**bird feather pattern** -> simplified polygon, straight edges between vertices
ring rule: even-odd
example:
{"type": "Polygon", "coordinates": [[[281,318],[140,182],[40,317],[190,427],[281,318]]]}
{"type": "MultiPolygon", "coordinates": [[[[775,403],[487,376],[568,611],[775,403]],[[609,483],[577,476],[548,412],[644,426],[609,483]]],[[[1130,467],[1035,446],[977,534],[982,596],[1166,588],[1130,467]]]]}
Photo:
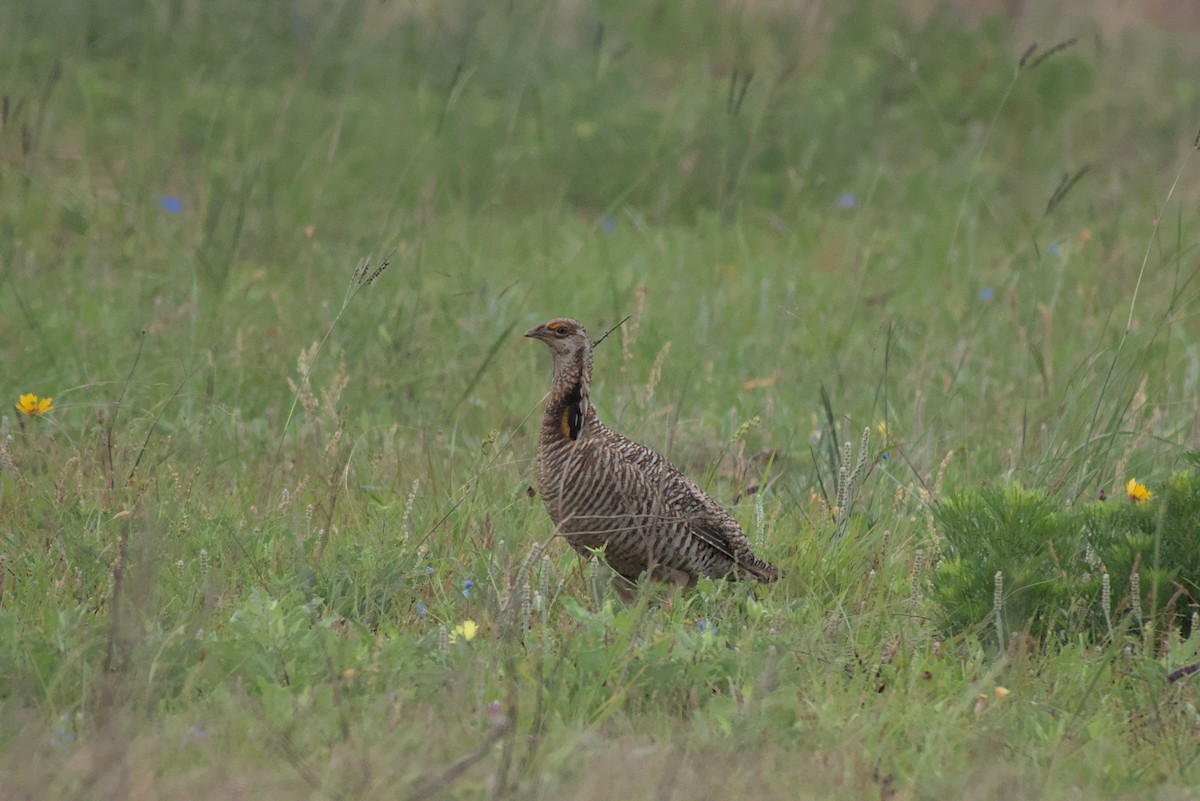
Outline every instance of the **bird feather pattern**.
{"type": "Polygon", "coordinates": [[[689,478],[660,454],[615,432],[602,424],[590,402],[591,344],[582,325],[568,318],[557,318],[525,334],[548,344],[554,356],[554,371],[538,444],[537,477],[542,499],[558,531],[582,554],[602,549],[605,560],[618,574],[632,581],[646,572],[675,584],[692,585],[700,575],[733,580],[746,579],[768,582],[776,580],[777,570],[756,556],[738,522],[689,478]]]}

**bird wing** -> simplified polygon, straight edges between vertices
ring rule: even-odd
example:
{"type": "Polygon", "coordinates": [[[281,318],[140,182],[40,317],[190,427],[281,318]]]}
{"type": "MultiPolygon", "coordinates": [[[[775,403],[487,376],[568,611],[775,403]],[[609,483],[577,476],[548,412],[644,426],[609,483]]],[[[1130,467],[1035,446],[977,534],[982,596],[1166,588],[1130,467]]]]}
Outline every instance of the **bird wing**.
{"type": "MultiPolygon", "coordinates": [[[[681,527],[687,534],[728,559],[748,574],[766,582],[774,579],[774,570],[752,554],[749,541],[736,521],[694,482],[664,457],[651,449],[621,437],[621,447],[612,450],[621,456],[610,464],[614,485],[623,489],[622,505],[628,508],[637,508],[639,499],[654,498],[662,507],[654,514],[667,520],[682,522],[681,527]]],[[[610,430],[612,437],[620,437],[610,430]]]]}
{"type": "Polygon", "coordinates": [[[743,572],[765,582],[774,581],[777,576],[775,568],[764,562],[753,553],[748,539],[735,519],[697,485],[685,477],[703,510],[690,516],[690,530],[693,535],[726,556],[743,572]]]}

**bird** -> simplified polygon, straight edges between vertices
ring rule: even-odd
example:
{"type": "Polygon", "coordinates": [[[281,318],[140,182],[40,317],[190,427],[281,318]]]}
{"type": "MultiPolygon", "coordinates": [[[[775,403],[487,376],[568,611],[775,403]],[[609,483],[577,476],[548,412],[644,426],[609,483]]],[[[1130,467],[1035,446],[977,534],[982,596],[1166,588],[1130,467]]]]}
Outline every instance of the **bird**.
{"type": "Polygon", "coordinates": [[[622,598],[629,601],[642,574],[680,589],[694,587],[699,577],[769,583],[777,580],[778,570],[754,554],[748,539],[736,520],[692,480],[660,454],[609,429],[600,421],[590,396],[593,360],[592,344],[582,323],[562,316],[530,329],[524,336],[546,343],[553,356],[552,378],[540,429],[536,463],[537,487],[555,529],[585,558],[599,552],[616,574],[613,582],[622,598]]]}

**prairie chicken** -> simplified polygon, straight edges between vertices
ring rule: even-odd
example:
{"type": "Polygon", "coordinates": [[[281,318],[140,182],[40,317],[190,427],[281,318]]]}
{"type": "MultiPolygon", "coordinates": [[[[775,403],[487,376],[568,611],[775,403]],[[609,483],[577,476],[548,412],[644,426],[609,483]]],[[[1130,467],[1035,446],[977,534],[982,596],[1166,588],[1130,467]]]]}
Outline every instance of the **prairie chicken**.
{"type": "MultiPolygon", "coordinates": [[[[553,353],[553,378],[541,426],[536,467],[537,481],[545,506],[558,530],[581,555],[602,548],[606,561],[622,578],[634,583],[643,572],[677,586],[693,586],[699,576],[772,582],[778,570],[753,554],[748,539],[736,521],[702,489],[659,454],[610,430],[601,423],[589,398],[593,351],[584,327],[575,320],[560,317],[528,331],[525,336],[543,341],[553,353]]],[[[629,586],[613,581],[624,598],[629,596],[629,586]]]]}

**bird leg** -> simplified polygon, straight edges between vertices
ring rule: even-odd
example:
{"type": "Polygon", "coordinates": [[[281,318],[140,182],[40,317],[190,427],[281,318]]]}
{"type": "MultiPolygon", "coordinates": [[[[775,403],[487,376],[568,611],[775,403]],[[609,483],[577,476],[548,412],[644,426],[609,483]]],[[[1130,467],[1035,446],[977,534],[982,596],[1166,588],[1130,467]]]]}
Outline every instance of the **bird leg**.
{"type": "Polygon", "coordinates": [[[638,594],[638,587],[637,583],[615,572],[612,578],[612,585],[621,601],[627,605],[631,605],[636,602],[638,594]]]}

